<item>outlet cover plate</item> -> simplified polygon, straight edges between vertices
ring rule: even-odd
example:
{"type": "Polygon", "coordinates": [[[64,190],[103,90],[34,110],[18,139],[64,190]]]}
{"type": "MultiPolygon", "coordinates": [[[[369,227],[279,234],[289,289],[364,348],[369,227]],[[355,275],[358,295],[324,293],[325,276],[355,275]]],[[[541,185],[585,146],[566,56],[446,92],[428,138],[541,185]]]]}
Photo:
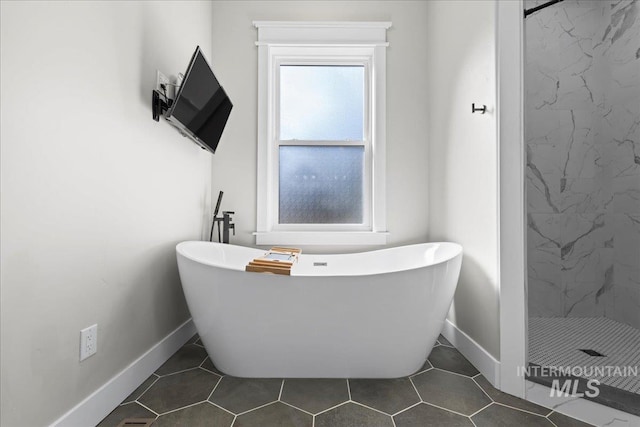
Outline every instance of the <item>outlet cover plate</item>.
{"type": "Polygon", "coordinates": [[[161,84],[164,84],[166,89],[166,95],[168,99],[174,99],[175,85],[171,84],[170,78],[158,70],[156,70],[157,74],[156,79],[156,90],[160,93],[164,94],[165,92],[161,87],[161,84]]]}
{"type": "Polygon", "coordinates": [[[91,326],[80,331],[80,362],[91,356],[97,352],[97,323],[91,326]]]}

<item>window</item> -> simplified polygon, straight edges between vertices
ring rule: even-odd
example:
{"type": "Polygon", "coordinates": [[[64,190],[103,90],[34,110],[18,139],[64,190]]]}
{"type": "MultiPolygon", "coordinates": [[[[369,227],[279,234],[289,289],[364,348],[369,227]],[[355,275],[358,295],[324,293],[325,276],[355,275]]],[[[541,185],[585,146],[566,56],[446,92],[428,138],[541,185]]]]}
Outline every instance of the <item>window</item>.
{"type": "Polygon", "coordinates": [[[255,22],[258,32],[259,60],[258,104],[258,187],[256,244],[386,244],[384,176],[385,138],[385,64],[386,30],[391,23],[345,23],[255,22]]]}

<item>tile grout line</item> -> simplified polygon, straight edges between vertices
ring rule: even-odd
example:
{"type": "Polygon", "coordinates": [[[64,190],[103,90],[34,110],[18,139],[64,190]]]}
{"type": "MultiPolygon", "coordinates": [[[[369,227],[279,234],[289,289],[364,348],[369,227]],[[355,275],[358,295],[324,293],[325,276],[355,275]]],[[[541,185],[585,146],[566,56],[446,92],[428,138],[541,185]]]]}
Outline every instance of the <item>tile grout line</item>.
{"type": "Polygon", "coordinates": [[[290,407],[312,416],[313,418],[314,414],[298,407],[285,401],[282,401],[280,400],[276,402],[278,402],[290,407]]]}
{"type": "Polygon", "coordinates": [[[156,415],[157,418],[159,415],[159,413],[158,413],[142,403],[136,400],[136,404],[137,403],[143,407],[156,415]]]}
{"type": "Polygon", "coordinates": [[[470,415],[467,416],[470,418],[476,415],[484,410],[495,403],[497,403],[490,399],[491,401],[492,402],[488,404],[483,407],[470,415]]]}
{"type": "Polygon", "coordinates": [[[476,385],[491,401],[492,402],[496,402],[488,393],[475,379],[475,377],[472,378],[472,380],[476,385]]]}
{"type": "Polygon", "coordinates": [[[417,388],[414,383],[412,378],[410,377],[409,379],[411,384],[416,392],[422,403],[424,400],[417,389],[417,388]]]}
{"type": "Polygon", "coordinates": [[[447,370],[442,368],[434,367],[433,369],[437,370],[442,372],[449,373],[459,376],[463,377],[464,378],[473,380],[473,377],[471,376],[466,375],[462,374],[452,371],[447,370]]]}
{"type": "Polygon", "coordinates": [[[244,415],[257,410],[273,404],[279,401],[275,400],[257,407],[253,408],[243,412],[238,413],[237,416],[239,416],[244,415]]]}
{"type": "Polygon", "coordinates": [[[282,379],[281,385],[278,397],[278,399],[276,400],[281,401],[281,398],[283,391],[285,380],[286,379],[282,379]]]}
{"type": "Polygon", "coordinates": [[[422,404],[423,403],[421,399],[420,400],[420,401],[398,412],[393,414],[392,417],[394,417],[413,408],[422,404]]]}
{"type": "Polygon", "coordinates": [[[235,418],[236,414],[225,408],[211,401],[207,400],[208,402],[209,403],[218,408],[234,416],[235,418]]]}
{"type": "Polygon", "coordinates": [[[553,411],[546,415],[537,414],[533,412],[523,409],[518,408],[499,402],[493,402],[495,403],[502,406],[519,411],[545,418],[553,412],[553,411]]]}
{"type": "Polygon", "coordinates": [[[179,411],[185,409],[207,402],[207,400],[203,400],[194,403],[176,408],[162,413],[159,413],[159,416],[162,416],[179,411]]]}
{"type": "Polygon", "coordinates": [[[154,380],[140,395],[130,402],[128,403],[133,403],[138,401],[138,399],[142,397],[152,386],[156,384],[156,383],[160,378],[155,373],[151,375],[156,375],[156,377],[154,380]]]}
{"type": "Polygon", "coordinates": [[[545,417],[554,427],[558,427],[552,420],[547,417],[549,416],[545,417]]]}
{"type": "Polygon", "coordinates": [[[349,403],[353,403],[353,402],[350,398],[348,401],[342,402],[336,405],[326,409],[314,415],[314,419],[317,416],[325,413],[332,410],[349,403]]]}
{"type": "Polygon", "coordinates": [[[159,379],[183,373],[200,369],[200,366],[195,366],[195,367],[184,369],[179,371],[173,372],[163,375],[161,375],[157,374],[157,371],[153,373],[157,375],[158,375],[159,379]]]}
{"type": "Polygon", "coordinates": [[[412,378],[416,376],[420,375],[433,369],[435,368],[431,365],[432,366],[422,371],[417,372],[407,377],[408,378],[412,378]]]}
{"type": "Polygon", "coordinates": [[[475,379],[478,375],[472,378],[473,381],[493,403],[496,403],[509,408],[539,416],[546,417],[554,411],[541,405],[538,405],[550,411],[545,415],[540,414],[524,409],[515,407],[496,400],[490,396],[483,386],[478,383],[475,379]]]}
{"type": "Polygon", "coordinates": [[[212,390],[207,398],[207,400],[212,399],[210,398],[214,395],[213,394],[222,380],[222,377],[220,377],[214,386],[212,390]]]}
{"type": "Polygon", "coordinates": [[[347,380],[346,378],[348,392],[349,400],[350,402],[352,399],[350,387],[350,381],[348,377],[347,380]]]}
{"type": "Polygon", "coordinates": [[[374,411],[391,417],[389,414],[380,410],[355,401],[351,401],[350,403],[352,403],[374,411]]]}
{"type": "Polygon", "coordinates": [[[445,408],[446,407],[439,406],[435,404],[425,401],[423,401],[424,404],[432,406],[442,410],[444,410],[470,419],[470,416],[454,410],[445,408]]]}

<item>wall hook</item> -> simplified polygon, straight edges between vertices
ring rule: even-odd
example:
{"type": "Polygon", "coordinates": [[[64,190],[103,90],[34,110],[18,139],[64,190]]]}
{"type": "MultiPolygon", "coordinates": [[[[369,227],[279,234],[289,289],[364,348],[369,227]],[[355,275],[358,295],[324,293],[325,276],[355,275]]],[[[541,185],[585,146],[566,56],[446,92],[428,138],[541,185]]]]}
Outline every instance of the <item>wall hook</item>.
{"type": "Polygon", "coordinates": [[[482,105],[482,107],[476,107],[474,102],[473,104],[472,102],[472,113],[479,112],[482,114],[485,114],[486,112],[486,105],[482,105]]]}

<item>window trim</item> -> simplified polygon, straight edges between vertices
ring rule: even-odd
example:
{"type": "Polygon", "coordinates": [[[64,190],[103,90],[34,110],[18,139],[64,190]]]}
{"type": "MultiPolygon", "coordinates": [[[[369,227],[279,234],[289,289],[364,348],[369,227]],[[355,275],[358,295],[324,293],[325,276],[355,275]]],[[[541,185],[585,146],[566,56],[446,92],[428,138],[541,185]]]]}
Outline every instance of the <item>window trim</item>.
{"type": "MultiPolygon", "coordinates": [[[[322,245],[331,244],[377,245],[385,244],[387,239],[386,224],[385,158],[386,132],[386,30],[391,26],[391,22],[283,22],[257,21],[253,23],[258,29],[258,129],[257,190],[257,219],[256,244],[322,245]],[[278,224],[278,154],[280,145],[296,145],[296,141],[279,141],[277,109],[278,97],[278,71],[281,64],[342,64],[365,65],[365,78],[368,83],[364,94],[368,99],[365,115],[365,141],[353,142],[353,145],[365,145],[365,185],[371,187],[365,187],[365,223],[361,225],[341,224],[278,224]]],[[[350,145],[342,141],[319,141],[310,143],[316,145],[350,145]]]]}

